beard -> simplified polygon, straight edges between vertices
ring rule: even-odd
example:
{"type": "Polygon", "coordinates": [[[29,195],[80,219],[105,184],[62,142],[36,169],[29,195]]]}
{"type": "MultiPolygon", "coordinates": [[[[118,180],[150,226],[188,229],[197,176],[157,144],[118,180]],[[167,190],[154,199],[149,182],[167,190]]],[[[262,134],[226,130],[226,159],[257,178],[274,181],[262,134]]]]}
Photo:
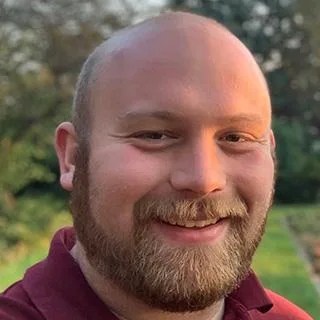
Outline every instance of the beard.
{"type": "MultiPolygon", "coordinates": [[[[104,200],[90,191],[89,178],[89,148],[86,144],[81,146],[76,158],[76,169],[70,205],[77,237],[84,249],[88,260],[92,267],[104,278],[111,281],[123,291],[137,298],[151,307],[171,312],[189,312],[202,310],[223,298],[233,291],[248,274],[253,256],[263,234],[266,221],[266,213],[270,206],[272,196],[263,204],[259,205],[249,216],[245,202],[236,195],[228,198],[211,199],[207,198],[186,200],[176,199],[151,199],[146,197],[139,200],[134,206],[133,213],[134,220],[132,234],[127,237],[123,237],[117,232],[107,234],[94,218],[95,213],[91,211],[90,201],[99,203],[104,200]],[[194,220],[198,217],[200,212],[204,219],[217,218],[229,218],[228,230],[223,239],[212,245],[186,246],[175,246],[164,241],[152,233],[150,226],[156,220],[168,221],[168,217],[178,221],[194,220]]],[[[107,217],[110,214],[107,210],[101,214],[107,217]]]]}

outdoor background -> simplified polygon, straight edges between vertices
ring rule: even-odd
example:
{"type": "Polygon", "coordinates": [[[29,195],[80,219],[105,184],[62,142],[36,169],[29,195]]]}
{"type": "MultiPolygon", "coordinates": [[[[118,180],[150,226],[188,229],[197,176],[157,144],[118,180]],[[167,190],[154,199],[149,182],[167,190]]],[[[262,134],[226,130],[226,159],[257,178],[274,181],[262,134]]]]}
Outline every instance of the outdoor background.
{"type": "Polygon", "coordinates": [[[274,112],[274,129],[277,141],[278,171],[274,209],[270,214],[267,233],[257,254],[253,266],[265,285],[284,295],[311,313],[315,319],[320,319],[319,278],[315,275],[320,274],[320,41],[320,1],[316,0],[197,0],[190,1],[132,0],[77,0],[0,0],[0,290],[22,276],[26,267],[45,256],[51,236],[57,228],[71,222],[67,209],[67,194],[63,193],[57,181],[58,167],[52,144],[54,129],[60,121],[69,119],[75,82],[81,66],[90,51],[115,30],[170,8],[194,12],[217,19],[233,31],[250,48],[266,75],[270,88],[274,112]]]}

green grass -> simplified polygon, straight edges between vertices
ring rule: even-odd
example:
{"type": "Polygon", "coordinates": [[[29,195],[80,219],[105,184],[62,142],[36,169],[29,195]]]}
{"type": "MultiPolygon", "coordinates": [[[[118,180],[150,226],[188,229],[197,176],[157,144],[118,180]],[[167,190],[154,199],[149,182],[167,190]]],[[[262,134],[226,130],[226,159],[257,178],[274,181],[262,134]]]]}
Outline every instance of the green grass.
{"type": "Polygon", "coordinates": [[[297,255],[296,249],[293,244],[289,235],[283,226],[281,222],[284,216],[288,214],[292,215],[297,214],[302,210],[306,211],[310,210],[314,210],[314,207],[294,207],[277,207],[270,212],[267,228],[267,231],[254,259],[253,267],[265,286],[282,295],[295,303],[311,314],[316,320],[320,320],[320,299],[314,287],[309,278],[309,276],[303,261],[297,255]]]}
{"type": "MultiPolygon", "coordinates": [[[[31,227],[31,231],[26,235],[27,226],[25,225],[22,233],[24,241],[12,249],[4,251],[6,254],[0,256],[0,293],[11,284],[22,278],[26,269],[42,259],[47,255],[51,239],[54,233],[63,226],[70,225],[71,223],[71,216],[65,211],[58,211],[53,216],[49,224],[44,224],[43,231],[34,232],[31,227]]],[[[47,209],[42,203],[36,199],[27,199],[24,203],[26,208],[25,213],[29,213],[32,218],[32,212],[28,212],[36,203],[38,201],[39,206],[38,211],[47,209]]],[[[47,201],[51,205],[52,201],[47,201]]],[[[56,206],[60,206],[59,202],[56,206]]],[[[55,204],[51,206],[54,208],[55,204]]]]}
{"type": "MultiPolygon", "coordinates": [[[[267,228],[267,231],[254,259],[253,267],[265,286],[282,295],[295,303],[311,314],[315,320],[320,320],[320,306],[319,297],[309,278],[308,273],[303,262],[297,255],[296,250],[286,230],[282,225],[281,220],[283,216],[288,214],[293,215],[298,214],[302,209],[305,213],[309,210],[314,210],[314,207],[280,207],[278,206],[270,212],[267,228]]],[[[49,237],[34,247],[20,255],[8,264],[0,266],[0,291],[18,279],[22,278],[24,270],[47,255],[49,237]]],[[[55,228],[59,228],[59,223],[66,224],[65,219],[60,222],[55,224],[55,228]]]]}
{"type": "Polygon", "coordinates": [[[47,248],[40,246],[36,247],[38,248],[32,248],[31,251],[18,258],[17,260],[6,265],[0,266],[0,273],[1,277],[0,282],[0,292],[6,288],[13,283],[20,279],[23,275],[27,268],[34,264],[35,262],[39,261],[44,258],[47,254],[47,248]]]}

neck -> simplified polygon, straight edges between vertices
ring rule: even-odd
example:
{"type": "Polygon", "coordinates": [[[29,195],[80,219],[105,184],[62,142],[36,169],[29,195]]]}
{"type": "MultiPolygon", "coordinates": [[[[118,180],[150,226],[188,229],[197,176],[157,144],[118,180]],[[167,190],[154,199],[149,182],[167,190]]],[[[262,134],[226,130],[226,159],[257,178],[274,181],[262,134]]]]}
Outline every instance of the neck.
{"type": "Polygon", "coordinates": [[[194,312],[184,313],[177,313],[167,312],[157,309],[152,308],[126,293],[115,285],[109,280],[105,279],[93,269],[86,257],[85,253],[79,242],[77,242],[70,252],[79,265],[81,270],[90,286],[97,295],[120,320],[145,320],[149,319],[158,320],[209,320],[222,319],[224,304],[224,300],[220,300],[211,306],[203,310],[194,312]]]}

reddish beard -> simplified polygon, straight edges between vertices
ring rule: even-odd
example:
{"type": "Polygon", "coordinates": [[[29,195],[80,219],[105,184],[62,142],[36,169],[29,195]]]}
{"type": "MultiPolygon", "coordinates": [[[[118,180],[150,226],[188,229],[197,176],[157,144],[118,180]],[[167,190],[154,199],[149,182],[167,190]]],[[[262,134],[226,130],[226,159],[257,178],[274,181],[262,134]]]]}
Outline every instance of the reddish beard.
{"type": "MultiPolygon", "coordinates": [[[[163,199],[142,199],[135,204],[133,213],[134,219],[134,231],[126,238],[121,237],[116,231],[112,234],[107,234],[95,220],[95,213],[90,210],[90,201],[105,201],[97,198],[94,194],[90,194],[89,175],[89,149],[87,145],[82,145],[77,155],[74,188],[71,198],[71,209],[77,236],[85,251],[88,260],[94,269],[100,273],[105,279],[109,279],[121,289],[153,307],[172,312],[186,312],[201,310],[226,296],[245,278],[248,273],[253,255],[264,231],[268,206],[262,206],[257,216],[261,217],[249,231],[250,218],[247,212],[244,202],[237,196],[219,200],[205,199],[185,200],[163,199]],[[173,218],[190,220],[196,217],[200,211],[208,217],[227,217],[231,220],[228,233],[223,240],[214,246],[180,247],[173,247],[158,238],[150,232],[150,223],[156,219],[167,218],[169,214],[173,218]]],[[[101,215],[112,214],[105,212],[101,215]]]]}

